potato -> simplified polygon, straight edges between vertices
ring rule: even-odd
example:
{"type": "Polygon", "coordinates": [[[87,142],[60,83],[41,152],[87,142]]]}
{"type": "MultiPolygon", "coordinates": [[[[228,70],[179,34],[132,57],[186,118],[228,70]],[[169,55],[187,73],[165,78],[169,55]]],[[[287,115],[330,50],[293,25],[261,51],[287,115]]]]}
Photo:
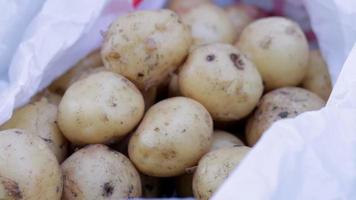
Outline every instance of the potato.
{"type": "Polygon", "coordinates": [[[263,14],[255,7],[251,5],[245,4],[243,4],[239,3],[241,4],[236,4],[230,5],[225,8],[225,12],[226,12],[233,25],[236,32],[237,36],[239,36],[243,29],[249,24],[263,14]]]}
{"type": "Polygon", "coordinates": [[[229,148],[237,146],[244,146],[243,142],[238,138],[234,135],[228,132],[220,130],[215,130],[213,134],[213,141],[210,150],[211,151],[223,148],[229,148]]]}
{"type": "Polygon", "coordinates": [[[327,101],[329,97],[332,90],[332,86],[330,77],[328,69],[326,64],[321,55],[319,50],[311,50],[309,56],[308,71],[302,83],[302,85],[304,88],[317,94],[326,101],[327,101]]]}
{"type": "Polygon", "coordinates": [[[197,200],[208,200],[230,174],[238,165],[242,160],[251,148],[244,146],[238,146],[240,147],[226,148],[217,150],[210,152],[203,157],[199,162],[198,167],[194,175],[193,182],[193,189],[194,195],[197,200]]]}
{"type": "Polygon", "coordinates": [[[188,12],[181,15],[184,23],[188,24],[191,28],[191,32],[193,39],[193,45],[197,45],[216,42],[233,43],[237,36],[232,23],[223,9],[211,4],[203,4],[193,9],[188,12]]]}
{"type": "Polygon", "coordinates": [[[263,92],[263,87],[261,78],[255,66],[236,48],[228,44],[214,43],[200,46],[193,50],[185,63],[182,67],[179,74],[179,87],[183,95],[192,98],[196,100],[205,106],[215,120],[220,121],[231,121],[240,119],[252,112],[263,92]]]}
{"type": "Polygon", "coordinates": [[[179,82],[178,75],[177,74],[173,74],[172,73],[171,78],[169,82],[168,91],[168,95],[169,97],[182,96],[181,92],[179,88],[179,82]]]}
{"type": "Polygon", "coordinates": [[[57,106],[48,102],[46,98],[42,98],[41,100],[27,105],[23,107],[16,110],[13,115],[12,118],[0,127],[0,130],[12,129],[14,128],[23,129],[33,134],[37,135],[44,141],[57,158],[59,162],[62,162],[65,158],[67,154],[67,142],[57,126],[57,114],[58,110],[57,106]]]}
{"type": "Polygon", "coordinates": [[[30,102],[33,103],[39,101],[44,98],[48,101],[48,103],[54,104],[54,105],[58,106],[60,102],[62,97],[58,94],[46,89],[32,97],[30,102]]]}
{"type": "Polygon", "coordinates": [[[120,139],[132,130],[139,122],[143,115],[144,109],[144,101],[142,96],[138,89],[132,83],[122,76],[111,72],[104,71],[91,75],[72,84],[65,93],[59,105],[58,124],[63,133],[67,139],[76,144],[110,143],[120,139]]]}
{"type": "Polygon", "coordinates": [[[325,106],[325,101],[315,94],[311,92],[301,88],[293,87],[285,87],[278,89],[274,90],[264,95],[259,104],[257,109],[254,114],[249,120],[246,129],[246,138],[248,146],[253,146],[259,139],[266,130],[276,121],[286,118],[291,118],[296,116],[304,112],[308,111],[317,110],[325,106]]]}
{"type": "Polygon", "coordinates": [[[77,151],[64,161],[61,167],[63,172],[64,178],[63,198],[67,200],[76,199],[84,200],[119,199],[126,199],[141,196],[141,181],[138,173],[130,161],[130,160],[120,153],[110,149],[104,145],[97,144],[95,145],[89,145],[77,151]]]}
{"type": "Polygon", "coordinates": [[[157,10],[155,11],[137,11],[120,17],[112,23],[106,35],[102,48],[101,54],[106,68],[110,69],[126,77],[135,83],[141,89],[147,89],[153,86],[157,86],[167,77],[169,73],[173,72],[185,58],[192,42],[192,38],[188,26],[183,24],[177,14],[169,10],[157,10]]]}
{"type": "Polygon", "coordinates": [[[37,136],[21,129],[10,129],[0,132],[0,199],[7,200],[15,200],[19,199],[34,200],[57,200],[61,199],[62,189],[63,185],[60,167],[56,158],[44,141],[37,136]]]}
{"type": "Polygon", "coordinates": [[[72,83],[76,81],[81,74],[86,72],[88,70],[102,66],[103,66],[103,64],[100,53],[100,49],[97,49],[92,52],[82,59],[68,71],[65,74],[61,76],[51,84],[48,88],[49,90],[58,94],[63,95],[65,91],[72,83]]]}
{"type": "Polygon", "coordinates": [[[248,56],[257,67],[265,84],[265,89],[269,90],[286,86],[295,86],[301,83],[307,71],[307,66],[309,49],[307,40],[299,25],[288,19],[281,17],[269,17],[261,19],[255,21],[250,24],[243,30],[237,43],[237,47],[248,56]]]}
{"type": "Polygon", "coordinates": [[[174,11],[179,14],[183,14],[198,6],[206,3],[210,3],[212,1],[210,0],[170,0],[168,4],[168,8],[174,11]]]}
{"type": "Polygon", "coordinates": [[[169,177],[183,174],[186,168],[194,166],[203,155],[209,150],[212,140],[213,126],[211,117],[204,107],[197,102],[191,99],[183,97],[174,97],[162,101],[152,106],[147,112],[142,121],[130,140],[128,150],[130,158],[140,172],[150,176],[161,177],[169,177]]]}

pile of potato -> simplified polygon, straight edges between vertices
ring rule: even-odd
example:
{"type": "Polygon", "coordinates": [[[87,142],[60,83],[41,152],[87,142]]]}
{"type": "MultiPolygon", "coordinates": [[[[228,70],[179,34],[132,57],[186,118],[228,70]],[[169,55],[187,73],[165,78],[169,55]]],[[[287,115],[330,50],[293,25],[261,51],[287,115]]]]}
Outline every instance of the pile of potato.
{"type": "Polygon", "coordinates": [[[0,199],[25,199],[29,200],[52,199],[78,199],[82,200],[123,199],[134,197],[193,196],[202,200],[209,199],[273,123],[281,119],[294,117],[304,112],[322,108],[331,92],[331,83],[326,64],[317,50],[309,50],[307,39],[298,24],[283,17],[262,17],[263,13],[255,7],[239,4],[221,8],[205,0],[172,0],[166,9],[151,11],[135,11],[119,18],[112,23],[105,34],[101,49],[96,50],[84,58],[65,74],[52,83],[47,89],[34,97],[30,103],[16,110],[11,119],[1,126],[0,139],[0,199]]]}

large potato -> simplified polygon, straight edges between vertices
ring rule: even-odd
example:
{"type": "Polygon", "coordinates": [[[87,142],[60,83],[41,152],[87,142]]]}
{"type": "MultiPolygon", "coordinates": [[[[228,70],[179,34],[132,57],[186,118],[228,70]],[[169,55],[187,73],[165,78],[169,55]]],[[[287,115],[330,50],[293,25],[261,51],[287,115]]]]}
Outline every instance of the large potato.
{"type": "Polygon", "coordinates": [[[251,112],[257,104],[263,92],[263,87],[261,78],[255,66],[236,48],[228,44],[215,43],[213,44],[203,45],[196,48],[192,51],[184,65],[182,67],[179,74],[179,88],[183,95],[192,98],[196,100],[205,106],[215,120],[220,121],[231,121],[240,119],[246,116],[251,112]]]}
{"type": "Polygon", "coordinates": [[[179,14],[183,14],[198,6],[202,4],[209,3],[213,0],[170,0],[168,4],[168,8],[174,11],[179,14]]]}
{"type": "Polygon", "coordinates": [[[220,130],[215,130],[213,134],[213,141],[210,150],[211,151],[223,148],[229,148],[237,146],[244,146],[243,142],[238,138],[234,135],[228,132],[220,130]]]}
{"type": "Polygon", "coordinates": [[[61,199],[62,189],[63,185],[60,167],[56,158],[43,140],[39,137],[33,134],[20,129],[11,129],[0,132],[0,199],[5,200],[17,200],[21,199],[28,200],[57,200],[61,199]]]}
{"type": "Polygon", "coordinates": [[[286,118],[291,118],[296,116],[304,112],[308,111],[317,110],[321,108],[325,105],[325,101],[315,94],[311,92],[301,88],[293,87],[285,87],[278,89],[274,90],[264,95],[259,104],[257,109],[254,114],[249,120],[246,129],[246,138],[248,146],[253,146],[259,139],[266,130],[276,121],[286,118]]]}
{"type": "Polygon", "coordinates": [[[234,4],[226,7],[225,10],[235,29],[237,36],[239,36],[243,29],[250,23],[255,20],[262,15],[260,11],[255,7],[251,5],[245,4],[234,4]]]}
{"type": "Polygon", "coordinates": [[[290,20],[282,17],[269,17],[261,19],[255,21],[250,24],[243,30],[237,43],[237,47],[248,56],[257,67],[264,81],[266,90],[269,90],[286,86],[295,86],[301,83],[307,71],[307,66],[309,51],[308,43],[299,25],[290,20]]]}
{"type": "Polygon", "coordinates": [[[188,24],[191,28],[191,32],[193,39],[193,44],[196,45],[216,42],[233,43],[237,36],[232,23],[223,9],[216,6],[212,4],[204,4],[192,9],[188,12],[181,15],[184,23],[188,24]]]}
{"type": "Polygon", "coordinates": [[[63,172],[64,179],[63,198],[67,200],[77,199],[80,200],[93,200],[116,199],[126,199],[141,196],[141,183],[139,174],[131,163],[130,160],[120,153],[110,149],[104,145],[96,144],[98,145],[90,145],[77,151],[64,161],[61,167],[63,172]]]}
{"type": "Polygon", "coordinates": [[[184,173],[185,168],[194,166],[198,161],[210,148],[212,138],[213,126],[211,117],[205,108],[197,102],[191,99],[183,97],[176,97],[164,100],[152,106],[147,112],[135,133],[130,140],[128,149],[130,158],[139,170],[143,173],[151,176],[164,177],[176,176],[184,173]]]}
{"type": "Polygon", "coordinates": [[[156,86],[166,78],[170,72],[173,72],[184,59],[188,53],[192,40],[189,28],[181,22],[177,14],[168,10],[158,10],[154,11],[137,11],[121,17],[112,23],[105,37],[101,53],[105,66],[106,67],[126,77],[135,83],[141,89],[146,89],[152,86],[156,86]]]}
{"type": "Polygon", "coordinates": [[[238,146],[240,147],[225,148],[217,150],[210,152],[203,157],[199,162],[198,167],[194,175],[193,182],[193,190],[195,198],[199,200],[208,200],[230,174],[238,165],[242,160],[251,148],[244,146],[238,146]]]}
{"type": "Polygon", "coordinates": [[[332,90],[332,86],[329,72],[326,64],[319,51],[317,50],[311,50],[310,53],[309,57],[308,70],[306,75],[302,83],[302,85],[304,88],[317,94],[326,101],[329,97],[332,90]]]}
{"type": "Polygon", "coordinates": [[[74,82],[76,81],[81,74],[86,72],[88,70],[103,66],[103,63],[101,58],[100,51],[101,50],[97,49],[92,52],[82,59],[63,75],[61,76],[56,80],[48,87],[50,91],[54,92],[61,95],[64,94],[65,90],[74,82]]]}
{"type": "Polygon", "coordinates": [[[142,96],[138,89],[132,83],[122,76],[111,72],[101,72],[91,75],[72,84],[65,93],[59,105],[58,124],[63,133],[72,143],[78,144],[109,143],[115,141],[121,138],[131,131],[139,122],[144,113],[144,101],[142,96]]]}
{"type": "Polygon", "coordinates": [[[57,114],[58,110],[57,106],[48,102],[46,98],[42,98],[41,100],[27,105],[23,107],[16,110],[13,115],[12,118],[0,127],[0,130],[12,129],[13,128],[23,129],[31,133],[39,136],[48,146],[55,155],[60,163],[65,159],[67,152],[67,142],[57,126],[57,114]]]}

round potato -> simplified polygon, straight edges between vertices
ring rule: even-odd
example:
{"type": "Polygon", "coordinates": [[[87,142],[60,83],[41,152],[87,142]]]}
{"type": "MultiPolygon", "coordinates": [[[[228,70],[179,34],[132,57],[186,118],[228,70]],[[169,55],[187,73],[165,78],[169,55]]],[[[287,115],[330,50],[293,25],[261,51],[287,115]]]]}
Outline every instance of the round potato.
{"type": "Polygon", "coordinates": [[[265,89],[269,90],[286,86],[295,86],[301,83],[307,71],[307,67],[309,51],[308,43],[306,38],[299,25],[288,19],[281,17],[269,17],[261,19],[255,21],[250,24],[243,30],[237,43],[237,47],[248,56],[257,67],[262,77],[265,84],[265,89]]]}
{"type": "Polygon", "coordinates": [[[215,120],[220,121],[231,121],[240,119],[246,116],[251,112],[257,104],[262,94],[263,90],[262,80],[255,66],[236,48],[228,44],[214,43],[215,44],[202,45],[194,49],[181,69],[179,75],[179,88],[183,95],[192,98],[196,100],[205,106],[215,120]]]}
{"type": "Polygon", "coordinates": [[[128,150],[129,156],[132,161],[141,172],[147,175],[159,177],[169,177],[183,174],[186,168],[194,166],[203,155],[209,150],[212,140],[213,126],[211,117],[206,109],[199,103],[191,99],[183,97],[176,97],[164,100],[152,106],[148,111],[136,131],[130,139],[128,150]]]}
{"type": "Polygon", "coordinates": [[[168,4],[168,8],[174,11],[179,14],[183,14],[198,6],[202,4],[209,3],[212,1],[210,0],[170,0],[168,4]]]}
{"type": "Polygon", "coordinates": [[[203,4],[193,9],[188,12],[181,15],[184,23],[188,24],[191,28],[191,32],[193,39],[193,45],[197,45],[216,42],[233,43],[237,36],[232,23],[223,9],[216,6],[212,4],[203,4]]]}
{"type": "Polygon", "coordinates": [[[177,14],[169,10],[157,10],[155,11],[137,11],[120,17],[112,23],[105,37],[101,53],[105,67],[126,77],[135,83],[141,89],[147,89],[152,86],[156,86],[160,83],[172,72],[173,72],[184,59],[188,53],[192,40],[189,28],[183,24],[177,14]]]}
{"type": "Polygon", "coordinates": [[[278,89],[274,90],[264,95],[259,104],[257,109],[254,114],[249,120],[246,129],[246,138],[248,146],[253,146],[259,139],[266,130],[276,121],[286,118],[291,118],[296,116],[304,112],[308,111],[317,110],[325,106],[325,101],[315,94],[311,92],[301,88],[293,87],[285,87],[278,89]]]}
{"type": "Polygon", "coordinates": [[[168,89],[168,96],[173,97],[178,96],[182,96],[181,92],[179,88],[179,82],[178,75],[177,74],[173,74],[172,73],[171,78],[169,82],[168,89]]]}
{"type": "Polygon", "coordinates": [[[10,129],[0,132],[0,199],[9,200],[25,199],[28,200],[46,200],[50,199],[57,200],[61,199],[63,185],[62,176],[58,162],[56,158],[44,141],[37,136],[33,134],[20,129],[10,129]]]}
{"type": "Polygon", "coordinates": [[[238,138],[234,135],[228,132],[220,130],[215,130],[213,134],[213,140],[210,150],[211,151],[223,148],[229,148],[237,146],[244,146],[243,142],[238,138]]]}
{"type": "Polygon", "coordinates": [[[130,160],[120,153],[110,149],[104,145],[98,144],[94,145],[90,145],[77,151],[64,161],[61,167],[63,172],[64,179],[63,198],[67,200],[77,199],[84,200],[124,199],[141,196],[141,183],[139,174],[131,163],[130,160]]]}
{"type": "Polygon", "coordinates": [[[249,151],[251,148],[244,146],[238,146],[240,147],[225,148],[217,150],[210,152],[203,157],[199,162],[198,167],[194,175],[193,182],[193,190],[195,198],[199,200],[208,200],[230,174],[238,165],[249,151]]]}
{"type": "Polygon", "coordinates": [[[239,36],[243,29],[249,24],[253,21],[257,19],[260,15],[262,15],[260,11],[255,7],[251,5],[245,4],[232,4],[234,5],[227,6],[225,9],[226,12],[233,25],[236,32],[237,36],[239,36]]]}
{"type": "Polygon", "coordinates": [[[61,76],[51,84],[48,88],[49,90],[58,94],[63,95],[64,93],[70,85],[76,81],[81,74],[86,72],[88,70],[103,66],[103,64],[100,53],[100,49],[97,49],[92,52],[82,59],[68,71],[63,75],[61,76]]]}
{"type": "Polygon", "coordinates": [[[302,85],[304,88],[317,94],[326,101],[327,101],[329,97],[332,90],[332,85],[328,68],[324,60],[321,55],[319,50],[312,50],[309,55],[309,59],[308,70],[306,75],[302,83],[302,85]]]}
{"type": "Polygon", "coordinates": [[[40,137],[47,145],[57,158],[59,162],[62,162],[65,158],[67,154],[67,142],[57,126],[57,114],[58,110],[57,106],[48,102],[46,98],[42,98],[41,100],[27,105],[23,107],[16,110],[13,115],[12,118],[0,127],[0,130],[12,129],[14,128],[23,129],[27,131],[40,137]]]}
{"type": "Polygon", "coordinates": [[[76,144],[110,143],[120,139],[132,130],[138,124],[144,113],[144,101],[141,93],[134,85],[123,76],[110,72],[101,72],[91,75],[72,84],[65,93],[59,105],[58,124],[63,133],[67,139],[76,144]]]}

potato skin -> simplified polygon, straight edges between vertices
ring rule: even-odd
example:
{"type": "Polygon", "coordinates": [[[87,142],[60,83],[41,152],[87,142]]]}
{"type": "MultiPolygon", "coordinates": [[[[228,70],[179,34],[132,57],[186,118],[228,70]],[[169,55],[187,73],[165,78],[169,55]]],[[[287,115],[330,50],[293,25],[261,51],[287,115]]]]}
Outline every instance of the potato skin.
{"type": "Polygon", "coordinates": [[[250,148],[245,146],[238,146],[240,147],[226,148],[212,151],[205,155],[199,162],[198,167],[194,175],[193,180],[193,189],[194,195],[197,200],[208,200],[217,190],[229,175],[238,165],[248,152],[249,152],[250,148]]]}
{"type": "Polygon", "coordinates": [[[315,94],[311,92],[301,88],[293,87],[285,87],[278,89],[274,90],[264,95],[261,100],[255,112],[251,117],[248,122],[246,129],[246,138],[248,146],[252,146],[257,143],[257,142],[264,132],[276,121],[286,118],[291,118],[296,116],[304,112],[309,111],[321,109],[325,105],[325,101],[315,94]]]}
{"type": "Polygon", "coordinates": [[[307,71],[307,66],[309,51],[308,43],[306,38],[300,27],[294,22],[288,19],[281,17],[267,17],[255,21],[248,25],[242,32],[236,46],[250,58],[257,67],[264,81],[266,90],[270,90],[281,87],[288,86],[295,86],[301,83],[307,71]]]}
{"type": "Polygon", "coordinates": [[[86,73],[87,70],[94,69],[98,67],[103,66],[103,64],[100,53],[100,49],[97,49],[92,52],[83,58],[64,74],[54,81],[48,88],[51,91],[58,94],[63,95],[64,93],[70,85],[76,81],[81,74],[86,73]]]}
{"type": "Polygon", "coordinates": [[[105,67],[128,78],[136,84],[141,89],[146,89],[159,84],[167,77],[169,73],[173,72],[184,59],[188,53],[192,40],[189,28],[183,24],[177,14],[169,10],[157,10],[155,11],[137,11],[120,17],[112,23],[107,32],[104,41],[101,52],[105,67]]]}
{"type": "Polygon", "coordinates": [[[191,28],[191,32],[193,39],[193,44],[194,46],[202,44],[213,43],[215,42],[232,43],[234,42],[237,36],[232,23],[223,9],[219,7],[212,4],[202,4],[193,9],[188,12],[181,15],[184,23],[188,24],[191,28]]]}
{"type": "Polygon", "coordinates": [[[192,98],[196,100],[205,106],[215,120],[220,121],[232,121],[240,119],[246,116],[251,112],[257,104],[263,92],[263,86],[261,77],[253,64],[237,49],[231,45],[219,43],[212,43],[214,44],[202,45],[193,50],[179,72],[179,86],[180,90],[184,96],[192,98]]]}
{"type": "Polygon", "coordinates": [[[168,6],[167,7],[172,10],[181,15],[195,8],[200,5],[211,2],[211,0],[169,0],[168,6]]]}
{"type": "Polygon", "coordinates": [[[62,189],[63,185],[62,176],[58,162],[56,158],[44,141],[37,136],[21,129],[10,129],[0,132],[0,199],[4,199],[15,200],[19,199],[34,200],[46,200],[50,199],[57,200],[61,199],[62,189]]]}
{"type": "Polygon", "coordinates": [[[119,199],[123,199],[141,196],[141,181],[138,173],[129,160],[122,154],[110,149],[104,145],[98,144],[94,145],[89,145],[77,151],[64,161],[61,167],[64,175],[64,181],[63,198],[67,200],[76,199],[84,200],[119,199]]]}
{"type": "Polygon", "coordinates": [[[211,117],[204,107],[197,102],[191,99],[183,97],[174,97],[162,101],[156,104],[149,109],[136,131],[130,139],[128,151],[130,158],[139,171],[147,175],[159,177],[169,177],[183,174],[186,168],[194,166],[203,155],[209,150],[211,143],[213,130],[211,117]]]}
{"type": "Polygon", "coordinates": [[[63,97],[59,105],[58,124],[66,138],[75,144],[111,143],[121,138],[131,131],[139,122],[143,115],[144,109],[144,101],[142,95],[134,85],[124,77],[111,72],[98,72],[76,82],[69,87],[63,97]]]}
{"type": "Polygon", "coordinates": [[[0,127],[0,130],[12,129],[14,128],[23,129],[31,133],[40,137],[47,145],[57,158],[60,163],[66,158],[67,154],[67,148],[68,144],[66,139],[62,134],[57,125],[57,114],[58,110],[57,106],[48,102],[46,97],[41,99],[42,100],[32,103],[28,104],[23,107],[16,110],[13,115],[12,118],[0,127]]]}
{"type": "Polygon", "coordinates": [[[332,85],[328,68],[324,60],[321,55],[319,50],[311,50],[309,56],[308,71],[302,83],[303,88],[304,88],[319,95],[320,97],[326,101],[327,101],[329,97],[332,90],[332,85]]]}
{"type": "Polygon", "coordinates": [[[213,140],[210,150],[211,151],[223,148],[229,148],[237,146],[244,146],[243,142],[241,140],[231,133],[225,131],[219,130],[215,130],[213,134],[213,140]]]}

